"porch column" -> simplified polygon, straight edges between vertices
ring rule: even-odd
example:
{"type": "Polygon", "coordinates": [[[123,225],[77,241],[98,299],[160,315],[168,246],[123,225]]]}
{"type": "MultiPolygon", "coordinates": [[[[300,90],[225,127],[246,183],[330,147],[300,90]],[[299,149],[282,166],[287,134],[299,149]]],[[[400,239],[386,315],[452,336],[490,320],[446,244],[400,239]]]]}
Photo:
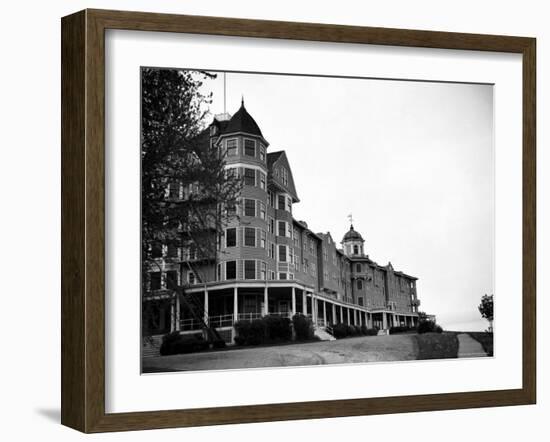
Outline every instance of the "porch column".
{"type": "Polygon", "coordinates": [[[302,290],[302,312],[305,317],[307,314],[307,300],[306,291],[304,290],[302,290]]]}
{"type": "Polygon", "coordinates": [[[266,285],[264,288],[264,315],[268,315],[269,313],[268,294],[268,288],[266,285]]]}
{"type": "Polygon", "coordinates": [[[209,312],[208,314],[209,306],[209,295],[208,290],[205,290],[204,295],[204,321],[208,326],[209,320],[209,312]]]}
{"type": "Polygon", "coordinates": [[[343,318],[343,307],[342,305],[338,306],[340,307],[340,323],[344,323],[343,318]]]}
{"type": "Polygon", "coordinates": [[[354,324],[357,326],[359,323],[358,314],[358,310],[354,309],[354,324]]]}
{"type": "Polygon", "coordinates": [[[384,330],[387,329],[387,317],[385,312],[383,312],[382,315],[382,327],[384,330]]]}
{"type": "Polygon", "coordinates": [[[332,307],[332,322],[334,325],[337,321],[336,320],[336,306],[333,302],[332,307]]]}
{"type": "Polygon", "coordinates": [[[180,299],[178,295],[176,295],[175,304],[175,330],[180,332],[181,307],[180,309],[180,299]]]}
{"type": "Polygon", "coordinates": [[[233,314],[233,318],[234,322],[237,322],[238,320],[238,288],[236,287],[234,287],[233,300],[233,307],[234,311],[233,314]]]}
{"type": "Polygon", "coordinates": [[[363,312],[359,310],[358,313],[359,318],[358,325],[361,326],[363,325],[363,312]]]}
{"type": "Polygon", "coordinates": [[[295,287],[292,287],[292,315],[293,317],[296,313],[296,298],[295,287]]]}
{"type": "Polygon", "coordinates": [[[323,300],[323,318],[324,326],[326,327],[327,322],[325,321],[327,321],[326,312],[326,305],[327,305],[325,300],[323,300]]]}
{"type": "Polygon", "coordinates": [[[347,324],[350,325],[350,309],[348,308],[346,308],[347,314],[347,324]]]}
{"type": "Polygon", "coordinates": [[[175,313],[175,303],[173,300],[170,304],[170,330],[171,332],[175,331],[176,314],[175,313]]]}
{"type": "Polygon", "coordinates": [[[313,324],[316,325],[317,325],[317,299],[313,293],[312,291],[311,296],[311,319],[313,320],[313,324]]]}

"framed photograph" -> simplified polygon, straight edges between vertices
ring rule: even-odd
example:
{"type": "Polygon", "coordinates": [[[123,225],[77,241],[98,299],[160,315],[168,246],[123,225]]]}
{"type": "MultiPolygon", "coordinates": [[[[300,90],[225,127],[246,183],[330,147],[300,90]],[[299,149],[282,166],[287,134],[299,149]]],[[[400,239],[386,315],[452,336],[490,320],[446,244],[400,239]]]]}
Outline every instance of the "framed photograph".
{"type": "Polygon", "coordinates": [[[536,209],[535,42],[534,38],[98,10],[87,10],[62,18],[62,423],[84,433],[529,404],[536,401],[536,209]]]}

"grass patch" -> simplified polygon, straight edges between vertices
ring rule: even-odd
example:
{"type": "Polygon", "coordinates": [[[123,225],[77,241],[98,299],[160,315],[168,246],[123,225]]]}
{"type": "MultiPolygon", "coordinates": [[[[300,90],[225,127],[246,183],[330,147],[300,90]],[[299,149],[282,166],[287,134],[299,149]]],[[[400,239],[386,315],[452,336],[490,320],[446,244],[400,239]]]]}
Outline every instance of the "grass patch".
{"type": "Polygon", "coordinates": [[[487,354],[489,356],[493,356],[493,333],[483,332],[469,332],[468,334],[482,345],[483,349],[487,354]]]}
{"type": "Polygon", "coordinates": [[[417,359],[432,359],[455,358],[458,356],[458,341],[456,333],[442,332],[444,333],[429,333],[419,334],[415,336],[418,344],[418,352],[417,359]]]}

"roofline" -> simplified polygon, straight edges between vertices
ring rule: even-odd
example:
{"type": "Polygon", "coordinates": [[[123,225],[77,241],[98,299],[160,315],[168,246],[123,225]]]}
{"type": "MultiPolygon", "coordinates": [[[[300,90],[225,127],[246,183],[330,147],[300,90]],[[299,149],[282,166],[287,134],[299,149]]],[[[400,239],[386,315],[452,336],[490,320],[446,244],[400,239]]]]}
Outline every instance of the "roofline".
{"type": "Polygon", "coordinates": [[[269,145],[269,142],[261,135],[252,134],[247,132],[238,131],[236,132],[227,132],[219,134],[218,137],[219,139],[226,136],[244,135],[246,136],[258,138],[263,141],[266,145],[266,149],[269,145]]]}

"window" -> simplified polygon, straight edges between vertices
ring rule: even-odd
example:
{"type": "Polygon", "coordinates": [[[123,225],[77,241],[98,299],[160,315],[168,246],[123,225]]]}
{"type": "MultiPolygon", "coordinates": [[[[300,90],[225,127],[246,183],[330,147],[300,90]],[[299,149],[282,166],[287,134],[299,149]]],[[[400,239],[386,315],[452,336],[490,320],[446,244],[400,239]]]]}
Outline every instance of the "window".
{"type": "Polygon", "coordinates": [[[323,246],[323,253],[324,261],[327,261],[328,259],[328,254],[327,250],[325,246],[323,246]]]}
{"type": "Polygon", "coordinates": [[[272,234],[274,234],[274,219],[271,217],[269,217],[269,232],[272,234]]]}
{"type": "Polygon", "coordinates": [[[353,254],[358,254],[359,252],[358,246],[356,245],[354,245],[353,248],[353,254]]]}
{"type": "Polygon", "coordinates": [[[168,244],[167,247],[167,256],[171,258],[176,258],[178,255],[178,249],[176,245],[172,244],[168,244]]]}
{"type": "Polygon", "coordinates": [[[268,251],[268,253],[270,258],[274,259],[275,257],[275,245],[274,243],[270,243],[269,253],[268,251]]]}
{"type": "Polygon", "coordinates": [[[178,277],[178,272],[176,271],[167,271],[166,274],[166,287],[170,289],[175,289],[175,287],[179,284],[178,277]]]}
{"type": "Polygon", "coordinates": [[[292,213],[292,199],[291,197],[287,197],[287,206],[286,210],[291,213],[292,213]]]}
{"type": "Polygon", "coordinates": [[[244,183],[245,185],[254,186],[256,185],[256,173],[255,169],[245,168],[244,171],[244,183]]]}
{"type": "Polygon", "coordinates": [[[292,228],[290,223],[287,223],[287,233],[286,237],[287,236],[290,238],[292,238],[292,228]]]}
{"type": "Polygon", "coordinates": [[[256,245],[256,229],[254,228],[245,227],[244,232],[245,232],[244,245],[247,246],[255,247],[256,245]]]}
{"type": "Polygon", "coordinates": [[[363,289],[363,285],[362,280],[357,280],[357,288],[358,290],[362,290],[363,289]]]}
{"type": "Polygon", "coordinates": [[[237,244],[236,232],[236,228],[228,228],[226,231],[226,247],[235,247],[237,244]]]}
{"type": "Polygon", "coordinates": [[[180,184],[176,182],[173,182],[169,184],[169,198],[179,198],[179,196],[180,184]]]}
{"type": "Polygon", "coordinates": [[[150,273],[150,289],[153,290],[159,290],[161,287],[161,273],[159,272],[152,272],[154,273],[150,273]]]}
{"type": "Polygon", "coordinates": [[[260,218],[263,220],[265,220],[266,216],[266,207],[264,203],[262,202],[260,202],[260,218]]]}
{"type": "Polygon", "coordinates": [[[231,140],[227,140],[227,156],[236,156],[237,154],[237,140],[235,139],[229,139],[231,140]]]}
{"type": "Polygon", "coordinates": [[[285,245],[279,245],[278,248],[279,258],[278,260],[282,262],[287,262],[287,250],[285,245]]]}
{"type": "Polygon", "coordinates": [[[293,264],[294,264],[294,252],[292,247],[290,247],[289,250],[289,255],[290,263],[293,264]]]}
{"type": "Polygon", "coordinates": [[[279,273],[279,279],[282,280],[287,280],[287,273],[279,273]]]}
{"type": "Polygon", "coordinates": [[[265,248],[266,244],[266,232],[262,230],[261,233],[261,240],[260,244],[261,248],[265,248]]]}
{"type": "Polygon", "coordinates": [[[315,263],[311,263],[311,274],[312,276],[316,276],[316,265],[315,263]]]}
{"type": "Polygon", "coordinates": [[[357,273],[361,273],[362,271],[361,265],[362,264],[358,263],[356,265],[356,271],[357,273]]]}
{"type": "Polygon", "coordinates": [[[263,281],[264,280],[266,279],[266,264],[265,262],[261,262],[261,266],[260,277],[263,281]]]}
{"type": "Polygon", "coordinates": [[[194,272],[190,271],[189,271],[187,275],[189,285],[190,283],[191,285],[196,283],[196,278],[194,272]]]}
{"type": "Polygon", "coordinates": [[[287,168],[281,167],[281,179],[284,186],[285,184],[285,187],[288,183],[288,173],[286,169],[287,168]]]}
{"type": "Polygon", "coordinates": [[[263,190],[267,189],[266,188],[266,177],[264,173],[260,172],[260,188],[263,190]]]}
{"type": "Polygon", "coordinates": [[[245,216],[251,216],[255,217],[256,215],[256,201],[253,199],[245,199],[245,206],[244,210],[245,212],[245,216]]]}
{"type": "Polygon", "coordinates": [[[294,229],[293,234],[293,241],[295,246],[298,246],[299,244],[299,233],[297,229],[294,229]]]}
{"type": "Polygon", "coordinates": [[[273,192],[269,191],[268,192],[268,198],[269,206],[271,207],[275,207],[274,196],[273,192]]]}
{"type": "Polygon", "coordinates": [[[260,146],[259,154],[260,158],[260,159],[262,162],[265,161],[265,148],[262,146],[260,146]]]}
{"type": "Polygon", "coordinates": [[[358,300],[358,304],[361,306],[365,305],[364,304],[363,297],[359,297],[358,300]]]}
{"type": "Polygon", "coordinates": [[[284,221],[278,221],[278,235],[284,237],[286,234],[286,222],[284,221]]]}
{"type": "Polygon", "coordinates": [[[162,257],[162,245],[157,242],[155,242],[154,244],[153,242],[151,249],[153,259],[154,258],[158,258],[162,257]]]}
{"type": "Polygon", "coordinates": [[[275,279],[275,273],[274,271],[270,271],[270,279],[273,280],[275,279]]]}
{"type": "Polygon", "coordinates": [[[309,240],[309,244],[310,254],[314,254],[314,243],[313,239],[310,238],[309,240]]]}
{"type": "Polygon", "coordinates": [[[230,261],[226,262],[226,279],[229,280],[236,279],[236,261],[230,261]]]}
{"type": "Polygon", "coordinates": [[[256,279],[256,261],[254,260],[245,260],[244,263],[244,278],[247,279],[256,279]]]}
{"type": "Polygon", "coordinates": [[[281,194],[279,194],[278,197],[278,209],[281,210],[285,210],[286,199],[285,195],[281,194]]]}
{"type": "Polygon", "coordinates": [[[245,140],[245,155],[248,156],[255,157],[256,146],[254,140],[246,139],[245,140]]]}

